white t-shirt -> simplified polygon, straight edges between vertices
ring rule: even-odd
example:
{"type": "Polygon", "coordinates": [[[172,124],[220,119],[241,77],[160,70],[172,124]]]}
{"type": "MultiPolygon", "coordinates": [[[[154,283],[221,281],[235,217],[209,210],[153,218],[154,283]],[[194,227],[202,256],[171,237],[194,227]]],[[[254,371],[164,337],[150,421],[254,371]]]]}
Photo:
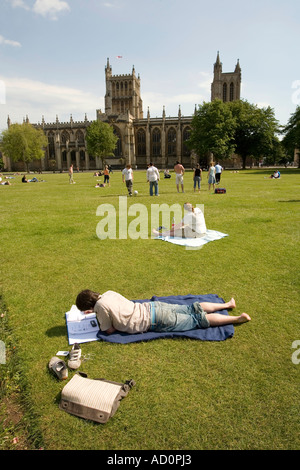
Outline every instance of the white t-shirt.
{"type": "Polygon", "coordinates": [[[131,180],[133,176],[133,172],[131,168],[129,169],[125,168],[124,170],[123,168],[122,174],[124,175],[125,179],[125,181],[131,180]]]}
{"type": "Polygon", "coordinates": [[[150,328],[151,321],[150,320],[150,303],[144,303],[134,302],[127,299],[120,294],[113,291],[108,291],[101,295],[99,299],[96,303],[94,309],[98,319],[101,331],[105,331],[112,327],[119,331],[125,332],[133,334],[133,333],[144,332],[150,328]]]}
{"type": "Polygon", "coordinates": [[[194,231],[199,234],[203,234],[206,233],[207,229],[206,230],[206,225],[203,213],[200,208],[195,207],[197,208],[194,208],[194,212],[190,211],[187,211],[182,221],[183,224],[188,226],[194,231]]]}
{"type": "Polygon", "coordinates": [[[223,168],[222,167],[221,165],[217,164],[215,167],[215,172],[218,173],[222,173],[223,168]]]}
{"type": "Polygon", "coordinates": [[[159,174],[158,169],[154,166],[150,166],[147,170],[147,180],[152,182],[158,180],[159,180],[159,174]]]}

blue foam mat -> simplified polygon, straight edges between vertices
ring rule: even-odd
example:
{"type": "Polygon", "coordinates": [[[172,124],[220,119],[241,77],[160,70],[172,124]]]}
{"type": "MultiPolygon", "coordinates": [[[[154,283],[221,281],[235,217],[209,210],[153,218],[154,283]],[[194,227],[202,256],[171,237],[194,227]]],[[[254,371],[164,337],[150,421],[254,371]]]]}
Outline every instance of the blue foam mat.
{"type": "MultiPolygon", "coordinates": [[[[153,332],[149,331],[144,333],[131,334],[118,332],[109,335],[101,331],[100,330],[97,334],[98,339],[106,342],[126,344],[136,342],[155,340],[163,338],[176,338],[181,337],[205,341],[223,341],[233,336],[234,332],[234,328],[233,325],[224,325],[226,326],[212,327],[205,329],[196,329],[183,332],[153,332]]],[[[141,302],[158,301],[175,304],[185,304],[189,305],[195,302],[205,302],[224,303],[224,300],[215,294],[199,295],[190,295],[160,297],[154,296],[150,299],[134,300],[134,302],[141,302]]],[[[227,310],[222,310],[217,313],[228,315],[227,310]]]]}

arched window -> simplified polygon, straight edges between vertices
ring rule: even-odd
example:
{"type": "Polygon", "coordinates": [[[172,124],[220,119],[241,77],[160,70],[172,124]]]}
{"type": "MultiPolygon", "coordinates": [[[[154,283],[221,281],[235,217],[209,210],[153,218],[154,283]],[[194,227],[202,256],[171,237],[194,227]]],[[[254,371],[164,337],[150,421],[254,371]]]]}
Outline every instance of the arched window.
{"type": "Polygon", "coordinates": [[[48,135],[48,141],[49,151],[49,155],[50,159],[55,159],[55,148],[54,133],[52,132],[51,131],[48,135]]]}
{"type": "Polygon", "coordinates": [[[70,137],[67,131],[63,131],[61,135],[61,140],[62,144],[66,145],[67,141],[71,140],[70,139],[70,137]]]}
{"type": "Polygon", "coordinates": [[[232,82],[230,85],[230,101],[233,101],[234,99],[234,85],[232,82]]]}
{"type": "Polygon", "coordinates": [[[223,85],[223,102],[226,102],[227,100],[227,85],[225,82],[223,85]]]}
{"type": "Polygon", "coordinates": [[[182,143],[183,147],[182,152],[184,156],[189,156],[191,152],[189,146],[188,148],[187,141],[189,140],[191,132],[191,128],[190,127],[186,127],[183,131],[183,136],[182,143]]]}
{"type": "Polygon", "coordinates": [[[167,136],[167,152],[168,156],[172,156],[176,155],[176,132],[174,128],[170,128],[168,131],[167,136]]]}
{"type": "Polygon", "coordinates": [[[78,143],[79,144],[84,144],[84,135],[82,131],[80,130],[79,129],[76,133],[76,135],[75,139],[78,143]]]}
{"type": "Polygon", "coordinates": [[[161,153],[161,133],[159,129],[157,128],[155,128],[152,133],[152,155],[155,156],[159,156],[161,153]]]}
{"type": "Polygon", "coordinates": [[[136,144],[137,151],[137,155],[140,156],[145,156],[146,154],[146,134],[144,130],[143,129],[139,129],[137,132],[137,138],[136,136],[137,146],[136,144]]]}
{"type": "Polygon", "coordinates": [[[119,131],[119,130],[114,128],[113,132],[118,138],[117,144],[115,150],[114,149],[114,154],[117,158],[118,157],[122,156],[122,148],[121,135],[119,131]]]}

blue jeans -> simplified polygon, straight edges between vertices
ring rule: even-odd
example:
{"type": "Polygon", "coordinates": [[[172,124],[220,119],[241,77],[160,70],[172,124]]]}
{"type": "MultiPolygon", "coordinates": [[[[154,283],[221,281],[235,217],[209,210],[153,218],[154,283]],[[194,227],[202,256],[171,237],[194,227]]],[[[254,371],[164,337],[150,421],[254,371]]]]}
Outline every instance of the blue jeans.
{"type": "Polygon", "coordinates": [[[155,181],[150,181],[150,196],[153,196],[153,186],[155,189],[155,196],[159,195],[158,194],[158,182],[157,180],[155,181]]]}
{"type": "Polygon", "coordinates": [[[165,332],[176,331],[186,331],[198,328],[208,328],[210,325],[205,313],[198,301],[190,305],[167,304],[163,302],[156,301],[150,302],[151,320],[151,324],[150,331],[157,331],[165,332]]]}
{"type": "Polygon", "coordinates": [[[198,185],[198,189],[200,189],[200,183],[201,179],[200,176],[195,176],[194,179],[194,188],[195,190],[197,183],[198,185]]]}

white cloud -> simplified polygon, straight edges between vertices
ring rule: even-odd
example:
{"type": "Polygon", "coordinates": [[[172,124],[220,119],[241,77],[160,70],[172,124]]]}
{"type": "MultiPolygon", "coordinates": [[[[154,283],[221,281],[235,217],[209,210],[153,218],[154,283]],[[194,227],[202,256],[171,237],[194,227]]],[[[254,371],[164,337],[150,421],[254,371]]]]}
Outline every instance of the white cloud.
{"type": "Polygon", "coordinates": [[[22,8],[28,11],[32,9],[33,12],[44,17],[48,17],[52,20],[57,20],[57,15],[66,11],[70,11],[70,7],[67,1],[61,0],[34,0],[34,3],[31,9],[28,5],[24,0],[5,0],[10,3],[13,8],[22,8]]]}
{"type": "Polygon", "coordinates": [[[25,4],[24,0],[10,0],[10,2],[13,8],[17,8],[20,7],[26,10],[29,10],[30,9],[26,3],[25,4]]]}
{"type": "Polygon", "coordinates": [[[74,121],[78,120],[83,121],[86,113],[89,120],[96,119],[96,108],[101,108],[101,103],[98,97],[89,92],[85,92],[79,89],[59,86],[32,80],[25,78],[6,78],[0,76],[0,82],[5,83],[6,95],[6,103],[1,106],[0,131],[6,127],[6,123],[7,115],[9,115],[12,122],[22,122],[24,117],[28,115],[30,122],[34,123],[41,122],[43,115],[46,122],[54,122],[57,114],[60,121],[69,121],[71,113],[74,121]]]}
{"type": "Polygon", "coordinates": [[[57,18],[57,14],[66,11],[70,11],[70,7],[68,3],[66,1],[58,0],[36,0],[33,6],[33,11],[36,13],[41,15],[45,17],[49,16],[50,18],[51,19],[56,20],[57,18]]]}
{"type": "Polygon", "coordinates": [[[21,47],[21,44],[17,41],[11,40],[4,38],[1,34],[0,36],[0,45],[2,45],[2,44],[11,46],[16,47],[21,47]]]}

